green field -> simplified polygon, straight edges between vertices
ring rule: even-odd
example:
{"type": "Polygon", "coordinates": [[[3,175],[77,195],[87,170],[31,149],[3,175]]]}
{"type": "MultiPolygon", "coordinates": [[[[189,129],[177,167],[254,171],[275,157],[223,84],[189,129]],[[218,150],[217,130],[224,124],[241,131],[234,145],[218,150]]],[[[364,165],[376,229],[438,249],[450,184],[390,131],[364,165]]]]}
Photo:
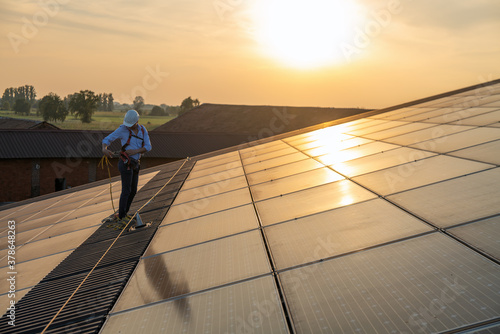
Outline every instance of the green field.
{"type": "MultiPolygon", "coordinates": [[[[123,121],[124,113],[117,111],[96,111],[92,117],[92,123],[83,123],[78,119],[71,115],[67,115],[65,122],[56,122],[50,121],[48,122],[62,129],[85,130],[115,130],[123,121]]],[[[156,128],[174,118],[171,116],[140,116],[139,123],[146,126],[149,132],[150,131],[156,128]]],[[[40,116],[36,116],[36,112],[32,111],[29,116],[17,115],[12,111],[0,110],[0,116],[41,121],[44,119],[40,116]]]]}

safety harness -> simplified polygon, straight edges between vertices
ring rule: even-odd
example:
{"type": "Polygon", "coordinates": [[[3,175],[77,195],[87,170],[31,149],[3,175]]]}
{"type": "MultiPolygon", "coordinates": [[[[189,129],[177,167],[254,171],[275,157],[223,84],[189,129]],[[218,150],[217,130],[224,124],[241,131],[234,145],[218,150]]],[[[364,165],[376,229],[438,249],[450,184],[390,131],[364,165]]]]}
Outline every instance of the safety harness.
{"type": "Polygon", "coordinates": [[[139,161],[132,158],[124,151],[126,151],[126,147],[130,144],[131,138],[134,137],[142,140],[142,146],[140,147],[144,147],[144,127],[141,125],[138,126],[140,127],[142,134],[142,138],[134,134],[130,128],[126,128],[129,130],[129,136],[127,142],[123,145],[121,149],[120,156],[121,159],[127,167],[128,170],[130,170],[131,164],[135,164],[134,169],[139,166],[139,161]]]}

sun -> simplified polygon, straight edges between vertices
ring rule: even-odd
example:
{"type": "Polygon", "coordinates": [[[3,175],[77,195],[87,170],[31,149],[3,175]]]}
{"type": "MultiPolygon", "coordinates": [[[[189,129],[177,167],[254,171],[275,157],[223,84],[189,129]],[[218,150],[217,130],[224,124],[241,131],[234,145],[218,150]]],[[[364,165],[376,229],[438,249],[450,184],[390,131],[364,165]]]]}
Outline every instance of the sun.
{"type": "Polygon", "coordinates": [[[341,48],[342,43],[347,43],[352,38],[356,27],[361,19],[359,7],[354,0],[258,0],[254,9],[255,38],[263,46],[264,52],[286,65],[298,68],[314,68],[339,63],[345,60],[341,48]]]}

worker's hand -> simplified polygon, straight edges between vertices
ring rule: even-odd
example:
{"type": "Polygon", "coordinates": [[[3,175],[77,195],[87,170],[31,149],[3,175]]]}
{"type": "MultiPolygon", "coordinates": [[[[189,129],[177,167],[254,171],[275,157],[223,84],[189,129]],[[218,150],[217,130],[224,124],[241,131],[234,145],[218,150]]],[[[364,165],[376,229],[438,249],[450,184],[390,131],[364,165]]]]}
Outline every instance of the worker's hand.
{"type": "Polygon", "coordinates": [[[124,152],[130,156],[134,155],[141,152],[140,149],[130,149],[128,150],[127,150],[124,152]]]}
{"type": "Polygon", "coordinates": [[[102,151],[103,154],[109,158],[112,158],[113,156],[113,152],[107,149],[108,148],[103,148],[102,151]]]}

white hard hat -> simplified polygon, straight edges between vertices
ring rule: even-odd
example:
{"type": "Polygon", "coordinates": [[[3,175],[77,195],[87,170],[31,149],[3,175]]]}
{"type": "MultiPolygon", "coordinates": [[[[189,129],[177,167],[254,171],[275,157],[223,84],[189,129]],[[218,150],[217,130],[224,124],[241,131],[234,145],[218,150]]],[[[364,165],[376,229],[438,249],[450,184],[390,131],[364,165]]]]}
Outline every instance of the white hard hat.
{"type": "Polygon", "coordinates": [[[132,127],[135,123],[137,123],[139,119],[139,114],[134,110],[128,110],[124,118],[123,124],[128,127],[132,127]]]}

